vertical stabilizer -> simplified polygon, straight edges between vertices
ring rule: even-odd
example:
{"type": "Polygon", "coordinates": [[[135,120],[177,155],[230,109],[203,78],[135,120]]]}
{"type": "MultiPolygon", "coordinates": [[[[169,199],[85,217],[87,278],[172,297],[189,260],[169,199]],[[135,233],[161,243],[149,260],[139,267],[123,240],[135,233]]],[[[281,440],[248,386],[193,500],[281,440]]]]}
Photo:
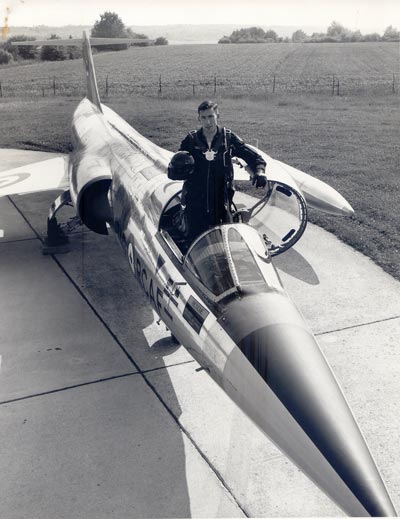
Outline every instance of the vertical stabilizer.
{"type": "Polygon", "coordinates": [[[90,42],[89,38],[85,30],[83,33],[83,57],[86,74],[87,86],[87,92],[86,97],[101,111],[102,111],[100,99],[97,85],[94,66],[93,59],[90,42]]]}

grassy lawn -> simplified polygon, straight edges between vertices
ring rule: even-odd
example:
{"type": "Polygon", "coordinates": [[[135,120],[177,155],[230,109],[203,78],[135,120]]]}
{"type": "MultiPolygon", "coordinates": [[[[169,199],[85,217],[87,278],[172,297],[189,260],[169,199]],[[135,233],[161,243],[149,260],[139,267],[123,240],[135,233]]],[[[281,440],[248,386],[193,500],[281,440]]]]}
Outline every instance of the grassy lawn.
{"type": "MultiPolygon", "coordinates": [[[[400,130],[398,122],[399,98],[393,95],[344,97],[315,95],[293,95],[275,94],[261,100],[254,100],[223,97],[215,99],[220,103],[221,122],[252,144],[256,138],[260,148],[272,156],[296,167],[330,184],[348,200],[356,211],[353,218],[334,217],[310,210],[310,220],[335,234],[344,241],[365,254],[396,278],[400,280],[400,265],[398,258],[400,247],[400,212],[398,208],[400,189],[400,130]]],[[[70,146],[70,122],[72,113],[79,99],[55,97],[30,100],[0,99],[0,146],[50,150],[68,151],[70,146]]],[[[180,101],[136,96],[131,99],[126,97],[110,99],[107,103],[139,131],[158,144],[175,151],[187,131],[197,127],[196,108],[202,98],[180,101]]]]}

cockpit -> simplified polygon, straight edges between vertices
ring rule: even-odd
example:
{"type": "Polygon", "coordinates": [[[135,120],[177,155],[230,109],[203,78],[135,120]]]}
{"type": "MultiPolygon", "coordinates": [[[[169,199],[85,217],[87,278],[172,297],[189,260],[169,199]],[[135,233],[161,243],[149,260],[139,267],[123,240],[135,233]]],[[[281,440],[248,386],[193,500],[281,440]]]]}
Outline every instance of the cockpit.
{"type": "MultiPolygon", "coordinates": [[[[282,253],[294,245],[304,232],[307,221],[307,212],[304,198],[290,186],[277,182],[272,182],[262,198],[256,199],[241,191],[236,191],[234,199],[235,205],[232,210],[234,223],[245,223],[257,230],[264,240],[271,256],[282,253]]],[[[161,186],[153,192],[149,210],[157,209],[154,219],[159,218],[159,228],[169,243],[173,242],[173,247],[178,249],[178,256],[184,257],[187,253],[192,244],[186,243],[183,227],[181,205],[181,191],[177,182],[171,182],[170,184],[161,186]],[[160,203],[161,197],[165,200],[165,204],[160,203]],[[170,197],[167,202],[165,199],[169,192],[170,197]],[[174,195],[170,190],[175,188],[174,195]]]]}
{"type": "Polygon", "coordinates": [[[217,226],[202,234],[191,244],[185,243],[185,234],[181,226],[181,191],[177,182],[158,186],[150,196],[157,199],[150,200],[149,207],[154,212],[153,219],[159,218],[159,238],[170,255],[191,278],[205,296],[215,302],[234,294],[252,293],[266,290],[275,276],[271,271],[271,256],[278,254],[292,246],[301,237],[306,225],[306,207],[303,197],[288,186],[275,182],[271,184],[261,199],[255,199],[239,191],[235,193],[234,222],[217,226]]]}

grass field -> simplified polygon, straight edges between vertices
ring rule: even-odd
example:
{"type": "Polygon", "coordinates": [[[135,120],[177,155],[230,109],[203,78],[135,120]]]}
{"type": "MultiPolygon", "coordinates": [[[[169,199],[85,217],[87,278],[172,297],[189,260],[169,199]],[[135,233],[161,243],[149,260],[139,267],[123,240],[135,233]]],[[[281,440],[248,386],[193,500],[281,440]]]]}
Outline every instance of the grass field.
{"type": "MultiPolygon", "coordinates": [[[[299,93],[303,92],[331,94],[333,81],[340,81],[340,91],[342,95],[366,93],[371,95],[392,93],[394,80],[395,91],[399,91],[399,43],[370,42],[345,44],[324,43],[320,44],[293,44],[190,45],[136,48],[116,53],[99,53],[94,57],[99,84],[104,94],[107,75],[110,96],[117,97],[134,94],[158,96],[160,74],[162,79],[162,96],[174,98],[191,98],[195,88],[195,95],[205,95],[213,86],[216,78],[218,95],[241,96],[263,96],[273,91],[275,75],[275,92],[299,93]]],[[[0,67],[0,78],[4,96],[35,95],[51,95],[55,76],[58,95],[82,95],[84,91],[81,69],[81,59],[63,62],[42,62],[22,67],[8,66],[0,67]]]]}
{"type": "MultiPolygon", "coordinates": [[[[196,107],[203,97],[213,96],[220,104],[222,122],[250,142],[258,139],[259,147],[272,156],[296,167],[328,183],[342,193],[355,209],[355,216],[351,218],[332,217],[310,210],[310,220],[322,226],[371,258],[391,274],[400,279],[399,255],[400,251],[400,212],[398,208],[400,189],[400,146],[399,95],[362,95],[334,96],[322,94],[291,93],[279,92],[258,99],[249,97],[244,90],[241,96],[214,94],[212,88],[207,89],[204,96],[200,94],[190,99],[172,99],[133,95],[111,96],[106,102],[143,134],[160,145],[175,151],[187,131],[197,126],[196,107]]],[[[69,127],[71,116],[79,97],[36,97],[19,99],[11,97],[0,98],[0,146],[5,147],[69,150],[69,127]]],[[[370,60],[348,58],[347,66],[335,53],[350,52],[352,45],[321,44],[320,49],[332,49],[331,62],[337,61],[344,69],[355,70],[358,64],[365,71],[368,65],[380,73],[384,70],[382,54],[380,59],[372,52],[370,60]]],[[[81,61],[60,64],[41,64],[23,68],[22,78],[28,69],[31,78],[54,66],[72,78],[81,77],[81,61]]],[[[286,61],[294,60],[296,52],[313,52],[314,45],[293,46],[287,45],[260,46],[255,47],[274,48],[276,53],[287,51],[286,61]]],[[[361,49],[378,49],[387,56],[387,64],[393,64],[395,47],[389,44],[354,44],[361,49]]],[[[171,74],[177,60],[185,70],[183,57],[186,50],[182,47],[170,47],[171,74]]],[[[107,71],[114,54],[96,55],[96,63],[100,77],[107,71]]],[[[137,59],[142,51],[155,52],[159,49],[145,48],[119,54],[125,60],[131,55],[137,59]]],[[[209,48],[216,48],[222,53],[230,51],[224,46],[203,46],[205,65],[210,58],[209,48]]],[[[123,77],[130,73],[114,57],[115,74],[123,77]]],[[[18,68],[1,69],[2,82],[4,73],[16,74],[18,68]]],[[[159,64],[158,73],[167,68],[164,62],[159,64]]],[[[310,63],[305,62],[302,69],[310,71],[310,63]]]]}

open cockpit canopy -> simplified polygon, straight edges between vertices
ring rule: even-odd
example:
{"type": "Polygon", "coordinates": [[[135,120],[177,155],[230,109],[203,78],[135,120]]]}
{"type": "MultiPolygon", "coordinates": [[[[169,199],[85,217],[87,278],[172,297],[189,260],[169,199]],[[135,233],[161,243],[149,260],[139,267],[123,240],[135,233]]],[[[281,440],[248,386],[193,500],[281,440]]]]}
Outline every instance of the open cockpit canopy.
{"type": "Polygon", "coordinates": [[[236,206],[239,214],[242,214],[242,219],[258,231],[264,239],[272,257],[286,251],[296,243],[302,235],[306,227],[307,221],[307,210],[306,203],[303,197],[299,192],[288,185],[276,182],[269,182],[268,190],[264,196],[257,200],[243,192],[237,191],[234,200],[236,206]]]}

